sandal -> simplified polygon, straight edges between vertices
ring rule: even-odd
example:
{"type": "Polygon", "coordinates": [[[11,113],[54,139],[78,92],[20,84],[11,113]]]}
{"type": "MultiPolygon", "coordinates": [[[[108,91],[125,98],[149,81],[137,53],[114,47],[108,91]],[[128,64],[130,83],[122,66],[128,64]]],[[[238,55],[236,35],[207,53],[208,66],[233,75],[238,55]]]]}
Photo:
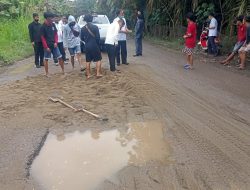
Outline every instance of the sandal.
{"type": "Polygon", "coordinates": [[[185,64],[184,69],[187,70],[191,69],[191,66],[190,65],[186,65],[185,64]]]}

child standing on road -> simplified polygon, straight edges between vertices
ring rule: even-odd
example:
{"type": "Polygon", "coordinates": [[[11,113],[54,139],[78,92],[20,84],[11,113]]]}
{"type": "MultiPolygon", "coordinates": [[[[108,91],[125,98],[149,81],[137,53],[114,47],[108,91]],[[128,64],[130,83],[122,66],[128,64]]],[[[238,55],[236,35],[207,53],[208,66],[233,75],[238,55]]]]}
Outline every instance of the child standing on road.
{"type": "Polygon", "coordinates": [[[45,12],[44,15],[45,21],[41,28],[41,39],[43,44],[44,50],[45,59],[44,63],[46,75],[46,77],[49,77],[48,66],[48,60],[51,59],[51,54],[53,54],[54,58],[58,59],[62,70],[63,75],[64,73],[64,62],[61,54],[58,47],[58,36],[56,27],[54,23],[53,22],[54,14],[47,12],[45,12]]]}
{"type": "Polygon", "coordinates": [[[187,64],[184,65],[184,67],[186,70],[191,69],[193,69],[193,51],[196,45],[196,44],[197,26],[195,22],[195,17],[193,13],[188,13],[186,17],[187,19],[188,25],[186,33],[183,37],[185,40],[185,48],[183,49],[183,53],[185,53],[187,57],[187,64]]]}

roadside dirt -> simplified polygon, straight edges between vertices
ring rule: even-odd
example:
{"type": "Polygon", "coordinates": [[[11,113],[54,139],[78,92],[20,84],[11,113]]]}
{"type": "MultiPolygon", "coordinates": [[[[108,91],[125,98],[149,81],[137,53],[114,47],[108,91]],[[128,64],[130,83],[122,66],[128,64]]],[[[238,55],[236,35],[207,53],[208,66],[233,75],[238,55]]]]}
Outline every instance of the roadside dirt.
{"type": "MultiPolygon", "coordinates": [[[[222,66],[216,66],[203,58],[196,60],[195,71],[186,71],[181,67],[185,62],[181,54],[145,43],[144,48],[144,56],[139,58],[129,57],[130,66],[121,66],[121,74],[114,75],[108,71],[107,59],[104,54],[104,78],[87,80],[76,70],[71,72],[70,65],[67,66],[67,76],[63,78],[58,67],[51,66],[52,78],[48,79],[42,76],[43,70],[35,70],[32,66],[32,59],[26,60],[7,69],[0,77],[1,88],[0,93],[0,149],[0,190],[20,190],[45,189],[30,173],[33,163],[44,153],[48,136],[60,137],[58,141],[69,140],[69,135],[77,131],[83,135],[93,131],[92,138],[104,137],[107,131],[119,130],[118,137],[123,137],[130,142],[131,138],[144,143],[145,137],[143,129],[132,137],[128,136],[131,123],[140,123],[139,126],[149,125],[158,130],[156,123],[161,123],[162,129],[157,135],[163,140],[167,148],[161,151],[167,153],[164,157],[166,161],[162,162],[158,157],[150,157],[144,162],[129,162],[118,170],[111,176],[102,176],[102,182],[94,189],[107,190],[175,190],[187,189],[194,190],[248,190],[250,185],[250,79],[247,72],[232,72],[222,66]],[[101,115],[109,118],[109,122],[101,122],[83,113],[75,113],[59,104],[48,102],[48,96],[59,96],[72,105],[82,105],[87,109],[101,115]]],[[[134,49],[132,43],[129,43],[129,52],[132,56],[134,49]]],[[[87,147],[98,152],[94,144],[90,143],[87,147]]],[[[144,152],[140,151],[134,155],[141,155],[148,155],[144,152]]],[[[155,139],[152,143],[162,147],[155,139]]],[[[151,147],[152,154],[158,155],[151,147]]],[[[87,176],[84,180],[88,180],[87,176]]]]}

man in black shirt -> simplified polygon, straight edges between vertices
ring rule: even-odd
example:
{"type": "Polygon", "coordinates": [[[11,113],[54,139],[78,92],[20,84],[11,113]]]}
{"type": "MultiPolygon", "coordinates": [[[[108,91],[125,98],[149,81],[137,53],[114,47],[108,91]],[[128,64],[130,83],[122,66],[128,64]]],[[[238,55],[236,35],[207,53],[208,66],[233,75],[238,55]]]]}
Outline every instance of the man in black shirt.
{"type": "Polygon", "coordinates": [[[244,70],[245,69],[246,55],[249,51],[250,53],[250,16],[246,16],[245,19],[246,24],[247,28],[246,36],[246,40],[244,44],[240,49],[239,51],[240,63],[239,68],[240,70],[244,70]]]}
{"type": "Polygon", "coordinates": [[[86,58],[86,75],[87,79],[89,79],[91,75],[90,70],[90,65],[92,61],[95,62],[96,62],[96,77],[98,78],[102,77],[101,70],[101,62],[102,58],[99,44],[100,38],[99,28],[91,23],[93,20],[93,16],[89,14],[86,15],[85,15],[84,19],[87,24],[81,29],[81,40],[84,41],[85,45],[86,53],[85,52],[86,58]]]}
{"type": "Polygon", "coordinates": [[[31,23],[30,23],[28,27],[29,31],[30,38],[32,45],[34,49],[35,57],[35,64],[37,68],[40,68],[40,66],[43,66],[44,54],[43,46],[42,43],[41,39],[40,30],[42,25],[39,22],[39,17],[37,13],[33,13],[33,17],[34,21],[31,23]]]}
{"type": "Polygon", "coordinates": [[[53,54],[53,57],[57,59],[58,59],[60,65],[63,73],[64,75],[64,62],[61,54],[58,47],[58,36],[56,27],[54,23],[53,22],[54,14],[47,12],[45,12],[44,15],[45,21],[41,28],[41,39],[43,44],[44,50],[45,59],[44,63],[46,75],[47,77],[49,76],[48,69],[48,60],[51,59],[51,54],[53,54]]]}

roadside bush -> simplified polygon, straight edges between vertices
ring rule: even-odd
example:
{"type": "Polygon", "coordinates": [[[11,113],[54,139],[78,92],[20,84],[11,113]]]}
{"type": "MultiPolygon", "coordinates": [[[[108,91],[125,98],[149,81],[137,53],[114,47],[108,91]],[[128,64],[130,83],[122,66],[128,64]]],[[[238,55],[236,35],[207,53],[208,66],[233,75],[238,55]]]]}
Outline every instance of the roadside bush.
{"type": "Polygon", "coordinates": [[[20,17],[16,19],[6,20],[1,19],[0,24],[1,22],[0,29],[0,63],[1,65],[6,64],[4,65],[11,63],[15,60],[22,59],[20,58],[26,57],[32,54],[32,47],[29,40],[28,29],[28,25],[31,21],[31,18],[20,17]]]}

